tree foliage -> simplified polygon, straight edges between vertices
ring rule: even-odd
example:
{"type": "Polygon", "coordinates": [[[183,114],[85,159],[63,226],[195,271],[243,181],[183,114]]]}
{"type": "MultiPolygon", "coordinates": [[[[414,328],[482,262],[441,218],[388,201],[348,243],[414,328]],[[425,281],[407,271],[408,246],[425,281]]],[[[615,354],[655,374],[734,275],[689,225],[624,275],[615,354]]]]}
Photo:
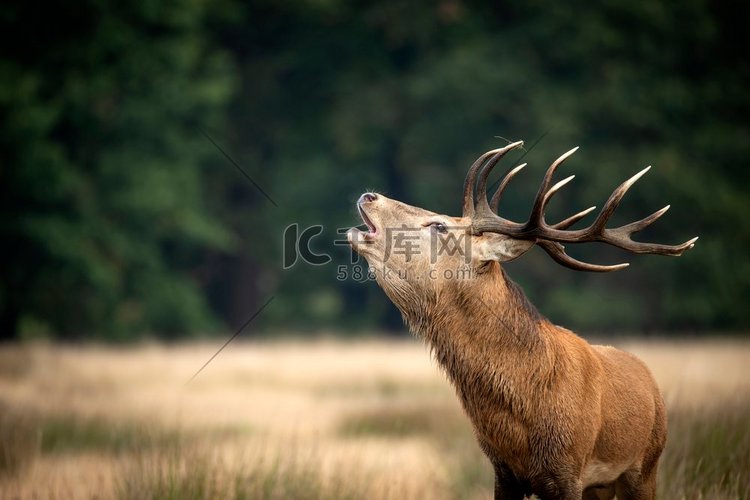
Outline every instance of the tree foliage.
{"type": "Polygon", "coordinates": [[[211,214],[203,199],[201,158],[212,152],[199,141],[196,120],[218,120],[231,88],[232,76],[225,56],[211,51],[202,27],[206,7],[197,3],[179,6],[133,3],[110,5],[91,2],[74,8],[67,4],[49,4],[44,7],[22,2],[3,9],[0,96],[2,123],[2,238],[8,264],[2,278],[2,335],[13,335],[24,318],[32,318],[67,337],[98,335],[113,337],[151,330],[167,334],[209,327],[212,317],[199,284],[190,276],[203,248],[230,248],[234,236],[211,214]]]}
{"type": "Polygon", "coordinates": [[[272,294],[276,299],[259,321],[278,328],[397,326],[399,317],[375,285],[337,279],[337,266],[354,267],[335,229],[357,224],[352,202],[367,187],[408,202],[455,215],[464,171],[476,155],[509,139],[526,139],[528,168],[514,183],[501,209],[510,217],[523,220],[544,169],[556,156],[577,144],[583,147],[562,169],[579,177],[550,206],[550,219],[601,203],[616,185],[649,163],[655,168],[629,192],[614,222],[638,219],[670,202],[673,210],[642,237],[672,243],[700,234],[699,245],[682,258],[632,257],[600,247],[573,249],[573,253],[598,262],[633,261],[628,270],[606,276],[567,272],[536,251],[508,268],[543,312],[559,323],[586,330],[741,330],[750,318],[750,262],[744,249],[750,239],[747,160],[750,147],[750,66],[744,50],[743,5],[729,2],[508,2],[304,1],[92,2],[77,6],[48,4],[45,9],[18,3],[5,8],[0,19],[4,39],[0,53],[2,237],[7,257],[0,293],[4,335],[13,335],[26,324],[42,325],[64,337],[90,335],[126,338],[145,331],[173,335],[242,323],[272,294]],[[331,264],[281,269],[282,233],[290,223],[325,226],[314,247],[333,256],[331,264]],[[248,181],[210,141],[214,141],[264,192],[248,181]]]}

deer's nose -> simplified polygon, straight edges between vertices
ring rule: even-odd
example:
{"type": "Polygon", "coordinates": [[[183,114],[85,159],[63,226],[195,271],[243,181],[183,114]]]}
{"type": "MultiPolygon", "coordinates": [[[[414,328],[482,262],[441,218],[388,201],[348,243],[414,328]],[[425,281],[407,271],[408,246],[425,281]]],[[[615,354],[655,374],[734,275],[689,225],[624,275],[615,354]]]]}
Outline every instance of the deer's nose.
{"type": "Polygon", "coordinates": [[[374,202],[377,198],[377,194],[369,192],[362,194],[359,199],[359,203],[370,202],[374,202]]]}

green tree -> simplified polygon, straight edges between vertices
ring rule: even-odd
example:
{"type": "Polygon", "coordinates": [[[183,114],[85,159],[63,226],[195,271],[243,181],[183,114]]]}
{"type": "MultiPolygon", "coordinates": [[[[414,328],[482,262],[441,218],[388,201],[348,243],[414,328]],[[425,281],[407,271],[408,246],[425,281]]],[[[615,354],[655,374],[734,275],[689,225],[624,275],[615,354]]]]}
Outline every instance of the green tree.
{"type": "Polygon", "coordinates": [[[628,271],[602,276],[564,271],[538,251],[508,266],[538,306],[555,321],[584,330],[742,329],[750,319],[750,262],[744,249],[750,238],[747,159],[750,147],[750,65],[745,54],[747,7],[733,2],[552,2],[539,0],[506,2],[312,1],[222,0],[218,2],[166,2],[32,6],[12,4],[1,11],[0,75],[2,239],[8,259],[0,285],[2,334],[13,335],[20,320],[32,319],[68,336],[95,332],[105,337],[151,331],[174,336],[208,327],[216,317],[228,325],[241,325],[271,293],[277,298],[257,322],[278,328],[399,326],[398,315],[377,286],[337,279],[337,264],[348,265],[349,252],[334,230],[357,223],[353,202],[367,187],[440,212],[456,213],[464,170],[477,155],[510,139],[527,139],[529,169],[515,180],[500,209],[510,218],[523,219],[545,167],[570,146],[583,146],[560,173],[575,172],[579,178],[556,197],[548,215],[551,220],[602,202],[616,185],[649,163],[655,168],[629,192],[612,223],[638,219],[669,202],[674,209],[641,237],[670,243],[701,235],[698,245],[682,258],[636,257],[594,246],[571,249],[575,256],[599,262],[634,261],[628,271]],[[334,255],[331,264],[281,269],[282,232],[290,224],[326,226],[314,249],[334,255]],[[272,199],[245,179],[200,132],[202,127],[272,199]]]}
{"type": "MultiPolygon", "coordinates": [[[[578,144],[583,148],[564,168],[580,178],[555,200],[549,217],[563,216],[593,204],[600,205],[615,186],[650,162],[656,168],[629,193],[613,222],[638,219],[670,202],[675,208],[642,238],[675,243],[700,234],[700,244],[682,259],[631,256],[598,247],[575,249],[576,254],[593,261],[635,260],[627,271],[607,276],[578,274],[561,269],[539,252],[509,266],[539,306],[556,321],[590,330],[741,328],[750,318],[744,304],[750,297],[750,264],[741,245],[750,235],[742,215],[748,212],[746,161],[748,144],[748,64],[738,48],[747,36],[737,23],[742,16],[731,8],[700,2],[604,3],[488,2],[423,4],[396,0],[383,2],[335,2],[253,3],[237,9],[242,13],[220,29],[222,43],[234,56],[243,78],[234,108],[235,150],[275,169],[264,179],[279,198],[280,209],[257,213],[266,233],[293,221],[338,227],[357,222],[351,207],[358,193],[370,187],[415,204],[450,213],[458,211],[458,190],[466,167],[480,152],[503,143],[497,135],[528,140],[530,170],[516,180],[502,208],[512,218],[523,219],[544,168],[559,154],[578,144]]],[[[283,324],[312,325],[348,316],[351,322],[368,325],[393,309],[375,286],[335,282],[335,268],[298,267],[281,273],[277,251],[256,257],[280,285],[280,297],[268,318],[283,324]],[[333,317],[315,316],[320,293],[331,294],[333,317]]]]}
{"type": "Polygon", "coordinates": [[[203,201],[201,180],[208,155],[215,155],[201,136],[199,126],[216,123],[233,86],[229,61],[207,45],[202,26],[208,5],[202,2],[111,3],[48,3],[43,7],[17,1],[3,7],[0,24],[3,40],[0,50],[1,175],[2,243],[7,262],[0,283],[0,336],[11,339],[19,333],[19,322],[32,319],[67,338],[89,336],[115,337],[146,331],[181,333],[211,327],[213,318],[194,272],[203,248],[230,248],[233,238],[212,215],[203,201]]]}

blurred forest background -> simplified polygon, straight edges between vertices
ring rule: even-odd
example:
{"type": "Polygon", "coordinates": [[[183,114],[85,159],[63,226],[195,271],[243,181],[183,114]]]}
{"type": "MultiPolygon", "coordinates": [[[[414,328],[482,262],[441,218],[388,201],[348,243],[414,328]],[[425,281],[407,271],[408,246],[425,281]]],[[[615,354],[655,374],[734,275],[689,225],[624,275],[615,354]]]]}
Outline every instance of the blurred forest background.
{"type": "Polygon", "coordinates": [[[561,170],[560,177],[575,173],[578,179],[555,198],[549,220],[601,203],[620,182],[651,163],[655,168],[629,192],[612,223],[638,219],[669,203],[673,210],[640,238],[674,244],[699,234],[698,246],[679,259],[631,256],[600,247],[573,249],[573,254],[600,263],[632,261],[629,269],[608,275],[579,273],[563,269],[538,250],[507,267],[541,311],[557,323],[586,332],[703,333],[748,330],[750,294],[750,77],[748,4],[735,1],[461,1],[219,0],[36,2],[9,1],[0,8],[0,192],[3,268],[0,280],[0,337],[126,340],[152,335],[172,339],[238,328],[272,295],[275,299],[252,326],[265,332],[310,330],[363,331],[377,329],[403,332],[397,312],[374,283],[337,279],[342,264],[350,275],[355,266],[336,229],[360,224],[353,203],[366,188],[443,213],[459,214],[461,184],[468,165],[481,153],[516,139],[526,140],[528,168],[515,181],[501,209],[508,218],[524,219],[545,168],[560,154],[579,144],[582,148],[561,170]],[[326,265],[282,267],[284,229],[292,223],[326,228],[313,242],[313,250],[333,256],[326,265]],[[229,157],[249,175],[262,192],[233,165],[229,157]]]}

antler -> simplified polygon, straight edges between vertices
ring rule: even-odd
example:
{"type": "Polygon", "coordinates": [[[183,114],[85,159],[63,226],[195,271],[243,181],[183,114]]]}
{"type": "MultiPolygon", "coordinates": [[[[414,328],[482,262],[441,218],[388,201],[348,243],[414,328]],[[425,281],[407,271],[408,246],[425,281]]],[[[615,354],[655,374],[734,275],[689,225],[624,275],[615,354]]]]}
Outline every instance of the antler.
{"type": "Polygon", "coordinates": [[[627,263],[606,266],[587,263],[575,259],[566,254],[563,243],[603,242],[633,252],[676,256],[693,247],[697,237],[679,245],[668,245],[632,241],[631,236],[654,222],[669,209],[669,205],[642,219],[616,228],[606,228],[607,223],[627,191],[650,167],[641,171],[623,183],[612,193],[592,224],[581,230],[567,230],[597,207],[590,207],[558,223],[550,225],[545,221],[544,212],[549,201],[558,190],[575,177],[570,176],[549,187],[556,169],[579,148],[574,148],[561,156],[550,166],[545,175],[535,198],[527,223],[519,223],[508,220],[495,213],[502,195],[509,182],[526,164],[519,165],[506,174],[489,203],[487,199],[487,180],[493,168],[507,152],[523,144],[520,140],[503,148],[490,151],[479,157],[468,171],[464,185],[463,215],[470,218],[472,233],[494,232],[505,234],[517,239],[532,240],[541,247],[557,262],[573,269],[600,272],[613,271],[628,267],[627,263]],[[474,201],[474,185],[476,181],[478,199],[474,201]]]}

